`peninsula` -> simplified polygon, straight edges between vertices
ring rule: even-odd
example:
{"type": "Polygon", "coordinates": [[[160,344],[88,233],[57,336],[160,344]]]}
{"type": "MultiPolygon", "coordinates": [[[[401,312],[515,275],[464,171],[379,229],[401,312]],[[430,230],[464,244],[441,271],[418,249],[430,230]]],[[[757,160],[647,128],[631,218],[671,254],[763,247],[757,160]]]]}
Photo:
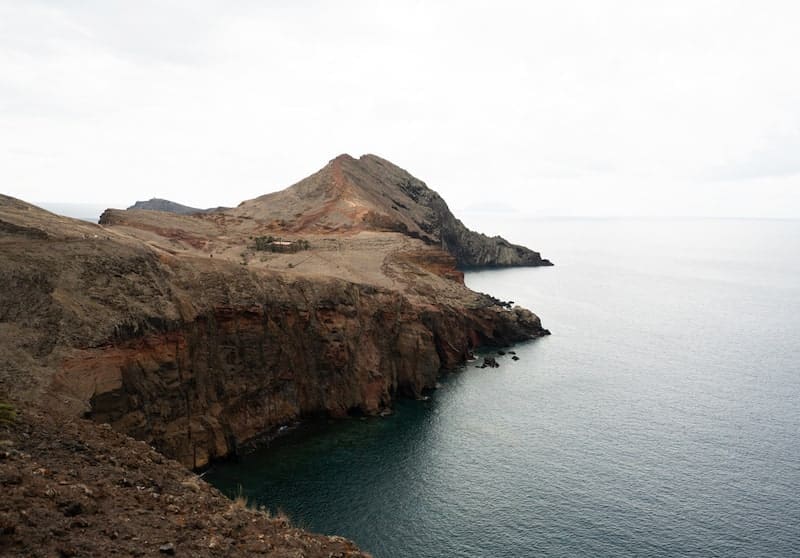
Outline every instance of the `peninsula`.
{"type": "MultiPolygon", "coordinates": [[[[533,250],[471,231],[454,217],[441,197],[407,172],[380,157],[340,155],[316,173],[285,190],[240,203],[239,207],[190,213],[136,209],[105,211],[98,225],[54,215],[17,199],[0,196],[0,398],[15,408],[18,418],[0,429],[0,440],[11,433],[0,464],[0,479],[9,501],[0,505],[0,550],[21,554],[35,546],[72,545],[78,554],[114,547],[114,518],[99,514],[98,490],[144,510],[135,517],[143,530],[154,529],[168,554],[170,544],[187,549],[187,555],[203,555],[223,545],[230,556],[242,549],[229,525],[254,511],[243,509],[231,512],[224,498],[189,472],[237,452],[288,423],[310,416],[376,415],[389,411],[396,396],[417,396],[434,387],[441,372],[461,366],[479,346],[502,346],[548,334],[535,314],[465,287],[464,268],[552,265],[533,250]],[[41,519],[31,519],[13,504],[26,489],[41,497],[41,519]],[[201,537],[167,541],[191,515],[209,527],[201,537]],[[71,473],[62,466],[36,466],[55,456],[75,467],[71,473]],[[175,530],[158,517],[175,508],[175,530]],[[56,537],[47,536],[42,522],[57,520],[56,537]],[[142,463],[136,464],[134,444],[141,444],[142,463]],[[153,495],[145,504],[136,499],[143,490],[153,495]]],[[[278,557],[303,546],[307,556],[361,556],[349,541],[300,532],[277,519],[258,516],[267,539],[248,529],[240,532],[247,541],[269,546],[278,557]]]]}

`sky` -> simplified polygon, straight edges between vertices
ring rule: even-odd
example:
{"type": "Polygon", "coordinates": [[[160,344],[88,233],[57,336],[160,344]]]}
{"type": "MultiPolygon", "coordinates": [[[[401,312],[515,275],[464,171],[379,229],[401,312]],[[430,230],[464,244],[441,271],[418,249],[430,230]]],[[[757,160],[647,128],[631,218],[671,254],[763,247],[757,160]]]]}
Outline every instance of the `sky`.
{"type": "Polygon", "coordinates": [[[456,212],[480,211],[545,216],[645,216],[800,217],[800,3],[793,1],[532,1],[518,2],[322,0],[214,2],[208,1],[0,0],[0,192],[32,202],[69,202],[125,207],[137,200],[160,197],[197,207],[228,205],[284,188],[319,169],[336,155],[374,153],[398,164],[439,192],[456,212]]]}

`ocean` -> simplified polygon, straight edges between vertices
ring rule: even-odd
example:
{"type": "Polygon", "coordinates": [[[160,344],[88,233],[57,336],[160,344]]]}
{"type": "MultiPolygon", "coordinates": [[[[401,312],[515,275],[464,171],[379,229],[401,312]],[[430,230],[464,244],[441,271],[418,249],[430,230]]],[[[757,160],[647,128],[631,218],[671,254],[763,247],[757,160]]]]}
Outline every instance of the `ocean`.
{"type": "Polygon", "coordinates": [[[56,214],[74,218],[93,223],[98,223],[100,217],[104,210],[114,206],[111,204],[95,204],[59,202],[32,202],[36,205],[41,208],[56,214]]]}
{"type": "Polygon", "coordinates": [[[635,556],[800,556],[800,220],[615,219],[494,219],[490,217],[472,225],[541,251],[556,267],[469,272],[465,280],[470,287],[525,306],[536,312],[553,335],[514,347],[520,361],[498,355],[499,369],[479,369],[473,364],[447,376],[427,401],[398,401],[392,417],[306,423],[239,461],[216,465],[204,478],[227,493],[287,514],[298,526],[348,537],[378,558],[422,557],[635,556]]]}

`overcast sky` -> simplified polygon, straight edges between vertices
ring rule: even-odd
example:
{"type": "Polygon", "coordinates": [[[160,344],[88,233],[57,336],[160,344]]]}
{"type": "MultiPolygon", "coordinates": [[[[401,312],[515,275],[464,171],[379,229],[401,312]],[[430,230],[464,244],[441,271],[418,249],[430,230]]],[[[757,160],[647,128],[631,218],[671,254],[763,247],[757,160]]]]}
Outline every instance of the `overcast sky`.
{"type": "Polygon", "coordinates": [[[230,205],[287,186],[313,172],[339,153],[375,153],[400,165],[441,193],[457,212],[484,207],[543,215],[698,215],[800,217],[800,3],[793,1],[648,1],[446,2],[314,1],[268,2],[68,1],[0,0],[0,191],[30,201],[97,203],[123,207],[155,195],[194,206],[230,205]]]}

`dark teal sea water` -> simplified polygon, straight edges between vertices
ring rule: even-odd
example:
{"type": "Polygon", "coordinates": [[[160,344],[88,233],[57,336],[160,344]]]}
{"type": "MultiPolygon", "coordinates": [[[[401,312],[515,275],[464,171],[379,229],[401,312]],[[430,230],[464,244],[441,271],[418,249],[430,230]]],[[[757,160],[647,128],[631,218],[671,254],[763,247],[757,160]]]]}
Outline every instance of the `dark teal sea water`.
{"type": "Polygon", "coordinates": [[[476,272],[467,275],[469,286],[534,309],[554,335],[516,347],[519,362],[501,356],[499,370],[468,368],[448,378],[428,402],[398,401],[396,415],[386,418],[307,425],[238,463],[218,466],[205,477],[231,495],[240,489],[253,501],[284,510],[299,526],[349,537],[378,558],[415,557],[640,556],[800,556],[800,221],[694,220],[504,220],[495,231],[539,249],[557,264],[552,268],[476,272]]]}

